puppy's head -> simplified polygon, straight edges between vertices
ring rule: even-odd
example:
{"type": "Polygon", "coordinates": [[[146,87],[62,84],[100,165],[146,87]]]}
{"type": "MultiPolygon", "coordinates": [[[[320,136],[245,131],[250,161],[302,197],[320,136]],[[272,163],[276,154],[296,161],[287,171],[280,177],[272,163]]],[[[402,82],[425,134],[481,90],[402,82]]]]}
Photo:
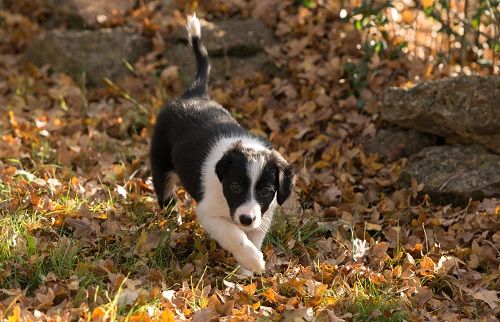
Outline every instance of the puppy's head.
{"type": "Polygon", "coordinates": [[[277,151],[265,149],[259,150],[244,147],[240,144],[236,144],[229,150],[222,157],[216,164],[215,171],[222,185],[223,193],[229,207],[232,220],[244,228],[256,228],[260,226],[263,217],[268,210],[272,212],[277,204],[282,205],[290,194],[293,187],[295,176],[292,169],[277,151]]]}

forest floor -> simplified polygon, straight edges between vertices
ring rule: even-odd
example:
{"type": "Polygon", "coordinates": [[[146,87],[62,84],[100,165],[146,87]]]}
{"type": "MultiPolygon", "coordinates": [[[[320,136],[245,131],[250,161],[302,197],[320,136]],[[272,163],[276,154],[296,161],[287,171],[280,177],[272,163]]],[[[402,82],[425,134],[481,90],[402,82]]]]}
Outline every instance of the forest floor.
{"type": "MultiPolygon", "coordinates": [[[[423,62],[411,61],[390,44],[387,53],[368,57],[355,46],[363,40],[353,24],[332,18],[332,13],[323,8],[307,9],[285,2],[266,16],[266,22],[274,31],[277,43],[267,51],[280,71],[274,74],[258,71],[212,83],[211,96],[228,109],[252,132],[266,136],[297,169],[299,176],[294,194],[277,215],[263,247],[267,271],[252,278],[238,278],[234,258],[208,237],[196,219],[196,204],[180,186],[176,193],[178,200],[176,206],[160,212],[151,186],[148,155],[149,140],[157,112],[168,98],[179,94],[182,88],[181,76],[161,56],[166,47],[161,37],[172,27],[184,24],[183,13],[153,9],[153,1],[117,21],[153,38],[153,51],[135,64],[123,81],[103,88],[82,87],[67,75],[21,63],[22,50],[43,27],[28,13],[1,10],[0,103],[0,320],[99,320],[168,321],[191,319],[196,321],[227,320],[345,321],[464,320],[496,321],[499,313],[500,209],[493,199],[472,200],[464,207],[434,205],[430,198],[418,194],[422,188],[417,181],[405,189],[396,184],[407,159],[386,163],[364,152],[363,142],[374,136],[379,126],[380,96],[386,87],[415,81],[415,76],[438,78],[451,74],[450,70],[431,68],[423,62]],[[347,65],[366,69],[351,74],[347,65]],[[355,77],[363,77],[366,83],[358,84],[355,77]]],[[[250,14],[244,5],[204,9],[207,18],[250,14]]]]}

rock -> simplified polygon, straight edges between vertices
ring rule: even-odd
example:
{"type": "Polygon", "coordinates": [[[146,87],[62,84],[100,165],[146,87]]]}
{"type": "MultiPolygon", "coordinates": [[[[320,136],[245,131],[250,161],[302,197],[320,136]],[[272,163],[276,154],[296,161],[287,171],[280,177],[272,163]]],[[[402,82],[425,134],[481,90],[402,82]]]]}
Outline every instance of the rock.
{"type": "MultiPolygon", "coordinates": [[[[246,74],[256,71],[265,71],[268,69],[272,69],[274,65],[269,60],[265,53],[260,53],[256,55],[243,58],[230,56],[220,56],[210,57],[211,70],[210,71],[210,80],[215,82],[224,80],[231,76],[246,74]]],[[[194,57],[192,53],[192,49],[184,44],[177,44],[167,50],[166,56],[170,64],[179,66],[180,76],[181,79],[184,84],[190,83],[194,78],[196,67],[194,57]]]]}
{"type": "Polygon", "coordinates": [[[63,31],[54,30],[47,32],[34,40],[28,47],[23,58],[24,62],[32,62],[40,66],[50,64],[54,70],[68,74],[80,84],[85,75],[87,86],[103,85],[103,78],[107,77],[114,81],[117,80],[128,72],[124,62],[134,63],[143,55],[150,51],[151,47],[150,40],[140,35],[120,28],[106,29],[82,31],[67,30],[63,31]]]}
{"type": "Polygon", "coordinates": [[[445,137],[448,142],[477,143],[496,153],[500,153],[500,119],[499,115],[500,99],[500,76],[463,76],[422,83],[410,89],[388,89],[385,93],[381,112],[383,120],[405,127],[445,137]]]}
{"type": "MultiPolygon", "coordinates": [[[[202,40],[210,56],[211,70],[210,79],[216,82],[238,74],[247,74],[256,71],[262,71],[270,73],[275,72],[275,67],[264,51],[265,47],[273,43],[272,30],[267,27],[258,19],[237,19],[233,18],[212,23],[202,20],[202,40]]],[[[165,52],[170,64],[179,66],[180,76],[184,84],[191,82],[195,73],[195,62],[191,48],[187,46],[185,42],[187,36],[185,28],[177,28],[171,35],[173,45],[165,52]]]]}
{"type": "MultiPolygon", "coordinates": [[[[248,19],[239,19],[233,18],[213,22],[213,23],[201,20],[202,26],[202,40],[208,52],[211,57],[220,56],[228,56],[243,57],[252,56],[263,51],[263,49],[273,43],[273,33],[271,29],[266,26],[259,20],[254,18],[248,19]]],[[[188,37],[185,28],[176,28],[171,36],[173,39],[184,40],[188,37]]]]}
{"type": "Polygon", "coordinates": [[[111,18],[115,14],[124,14],[126,10],[132,9],[137,1],[135,0],[41,0],[42,4],[48,12],[52,14],[51,20],[49,24],[57,26],[62,22],[69,27],[83,29],[87,27],[95,27],[99,25],[99,22],[104,22],[111,18]]]}
{"type": "Polygon", "coordinates": [[[483,198],[500,197],[500,156],[487,152],[484,148],[477,146],[462,146],[441,146],[429,147],[410,157],[400,177],[400,183],[404,186],[409,186],[413,177],[420,183],[425,184],[422,193],[429,194],[433,203],[463,205],[467,203],[469,199],[479,200],[483,198]]]}
{"type": "Polygon", "coordinates": [[[403,157],[407,157],[420,151],[425,148],[439,144],[440,138],[435,136],[410,129],[394,128],[393,128],[379,130],[376,137],[367,142],[365,146],[365,151],[369,153],[376,153],[386,162],[391,162],[403,157]]]}

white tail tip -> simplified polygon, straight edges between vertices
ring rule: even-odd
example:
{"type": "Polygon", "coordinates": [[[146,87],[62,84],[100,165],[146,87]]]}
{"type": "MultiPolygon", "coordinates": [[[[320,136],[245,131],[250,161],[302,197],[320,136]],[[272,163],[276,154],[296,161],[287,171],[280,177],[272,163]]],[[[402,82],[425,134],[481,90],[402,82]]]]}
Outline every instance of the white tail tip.
{"type": "Polygon", "coordinates": [[[193,15],[187,17],[187,23],[186,27],[190,38],[201,38],[201,25],[199,19],[197,18],[195,13],[193,13],[193,15]]]}

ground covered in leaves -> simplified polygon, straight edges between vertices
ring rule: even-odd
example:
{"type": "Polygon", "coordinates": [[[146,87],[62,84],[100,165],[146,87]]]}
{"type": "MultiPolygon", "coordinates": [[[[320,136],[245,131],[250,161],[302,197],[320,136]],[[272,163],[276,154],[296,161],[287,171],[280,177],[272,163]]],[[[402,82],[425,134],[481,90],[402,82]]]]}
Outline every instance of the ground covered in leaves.
{"type": "MultiPolygon", "coordinates": [[[[338,19],[339,8],[301,6],[293,2],[270,2],[275,7],[237,2],[219,2],[198,8],[200,16],[213,17],[260,15],[274,31],[277,43],[267,49],[276,67],[273,73],[258,71],[213,84],[210,94],[255,133],[267,136],[300,172],[295,193],[278,214],[262,249],[267,263],[265,274],[241,280],[235,273],[235,260],[204,233],[196,219],[196,204],[179,186],[176,206],[160,212],[152,190],[148,160],[148,143],[156,115],[165,100],[180,93],[182,86],[180,74],[162,55],[168,48],[163,36],[175,27],[184,24],[184,11],[167,10],[153,0],[110,22],[129,26],[153,39],[154,50],[133,66],[122,82],[102,88],[85,88],[64,74],[22,63],[19,58],[28,41],[41,29],[36,19],[21,11],[1,11],[2,30],[0,68],[0,320],[93,320],[170,321],[251,320],[326,321],[357,320],[392,321],[415,320],[494,320],[499,313],[500,209],[495,199],[471,200],[465,207],[435,206],[430,198],[420,195],[421,186],[415,180],[410,188],[399,187],[396,182],[407,159],[384,163],[364,152],[363,141],[374,136],[378,127],[380,95],[385,87],[414,81],[416,76],[434,78],[450,74],[454,69],[411,60],[390,43],[383,54],[368,55],[359,45],[365,40],[352,23],[338,19]]],[[[471,65],[473,71],[488,73],[479,67],[471,65]]]]}

